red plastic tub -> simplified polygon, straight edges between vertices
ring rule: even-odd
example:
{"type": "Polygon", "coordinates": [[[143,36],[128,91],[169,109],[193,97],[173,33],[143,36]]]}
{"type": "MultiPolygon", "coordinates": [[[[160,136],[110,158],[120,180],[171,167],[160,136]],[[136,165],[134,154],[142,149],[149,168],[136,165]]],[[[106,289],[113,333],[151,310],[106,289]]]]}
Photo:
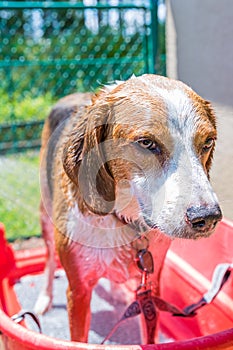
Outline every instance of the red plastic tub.
{"type": "MultiPolygon", "coordinates": [[[[196,316],[189,319],[176,317],[164,312],[160,312],[160,329],[166,337],[174,339],[171,343],[152,345],[98,345],[64,341],[39,334],[30,330],[23,324],[17,324],[9,317],[19,311],[20,307],[13,286],[18,279],[26,274],[39,273],[43,271],[45,259],[45,249],[37,249],[22,251],[14,251],[5,238],[4,227],[0,223],[0,349],[14,350],[51,349],[92,349],[138,350],[142,349],[146,350],[159,349],[163,350],[186,349],[233,349],[233,293],[232,276],[228,280],[222,290],[212,304],[206,306],[198,311],[196,316]]],[[[202,295],[209,289],[214,268],[218,263],[232,263],[233,247],[233,224],[227,220],[223,220],[218,227],[216,233],[209,238],[198,241],[174,241],[167,255],[162,276],[162,298],[182,308],[199,300],[202,295]]]]}

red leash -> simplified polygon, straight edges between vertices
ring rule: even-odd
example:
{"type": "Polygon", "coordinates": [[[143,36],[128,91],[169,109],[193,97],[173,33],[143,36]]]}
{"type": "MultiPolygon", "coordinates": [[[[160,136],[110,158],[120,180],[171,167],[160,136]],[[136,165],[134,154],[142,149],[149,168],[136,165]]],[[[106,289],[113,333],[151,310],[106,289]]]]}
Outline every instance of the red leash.
{"type": "Polygon", "coordinates": [[[142,313],[144,317],[147,331],[147,344],[154,344],[155,333],[156,329],[158,310],[171,313],[173,316],[186,317],[195,317],[197,310],[212,302],[218,294],[223,286],[227,282],[233,268],[233,264],[225,263],[217,265],[213,274],[211,288],[203,296],[199,301],[186,307],[182,310],[178,308],[174,305],[156,296],[152,296],[151,289],[147,284],[148,274],[153,273],[153,259],[152,254],[149,252],[147,247],[137,252],[136,257],[136,261],[137,265],[142,272],[141,284],[136,292],[136,300],[128,306],[122,317],[116,324],[109,334],[105,338],[101,344],[105,343],[111,337],[122,322],[128,319],[136,316],[142,313]]]}

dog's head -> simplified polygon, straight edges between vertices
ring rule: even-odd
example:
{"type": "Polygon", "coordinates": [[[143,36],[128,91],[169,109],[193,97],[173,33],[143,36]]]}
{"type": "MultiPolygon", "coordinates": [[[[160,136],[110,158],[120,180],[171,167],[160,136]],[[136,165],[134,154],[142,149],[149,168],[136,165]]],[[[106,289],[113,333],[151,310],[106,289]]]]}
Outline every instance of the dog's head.
{"type": "Polygon", "coordinates": [[[209,174],[216,138],[216,125],[215,116],[210,104],[183,83],[154,75],[144,75],[140,77],[133,77],[127,81],[108,88],[93,100],[92,105],[88,108],[84,119],[79,122],[73,131],[65,147],[63,155],[63,165],[68,176],[78,189],[79,203],[82,211],[86,208],[91,211],[100,215],[114,214],[123,222],[128,224],[139,232],[143,232],[155,227],[172,237],[195,238],[211,234],[222,216],[216,196],[209,182],[209,174]]]}

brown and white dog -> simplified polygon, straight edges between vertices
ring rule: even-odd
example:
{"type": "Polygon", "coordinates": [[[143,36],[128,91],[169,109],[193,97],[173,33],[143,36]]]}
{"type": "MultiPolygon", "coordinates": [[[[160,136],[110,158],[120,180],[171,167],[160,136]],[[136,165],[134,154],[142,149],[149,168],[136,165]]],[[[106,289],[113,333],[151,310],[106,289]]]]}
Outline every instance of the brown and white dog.
{"type": "Polygon", "coordinates": [[[37,302],[36,311],[43,313],[52,303],[52,283],[54,271],[54,251],[56,246],[61,262],[67,274],[69,286],[67,291],[69,320],[72,340],[87,342],[90,322],[90,302],[93,288],[101,277],[106,277],[116,282],[124,282],[131,278],[140,279],[140,274],[135,265],[135,248],[133,243],[142,235],[146,235],[155,261],[155,270],[151,277],[154,293],[159,294],[159,281],[164,259],[171,240],[176,237],[192,239],[210,236],[222,216],[216,196],[209,182],[209,174],[216,138],[216,125],[215,116],[210,104],[183,83],[155,75],[144,75],[107,87],[93,98],[87,94],[74,94],[63,99],[52,109],[43,129],[41,156],[41,221],[43,233],[48,250],[48,258],[46,270],[47,283],[37,302]]]}

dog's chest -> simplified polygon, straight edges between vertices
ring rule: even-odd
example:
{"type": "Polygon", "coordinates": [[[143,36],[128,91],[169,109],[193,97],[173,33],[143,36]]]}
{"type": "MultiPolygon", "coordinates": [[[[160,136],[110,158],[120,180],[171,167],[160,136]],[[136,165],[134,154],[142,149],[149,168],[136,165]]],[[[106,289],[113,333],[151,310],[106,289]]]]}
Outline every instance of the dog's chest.
{"type": "MultiPolygon", "coordinates": [[[[79,212],[78,207],[73,207],[68,216],[66,234],[71,239],[75,252],[78,266],[81,266],[81,273],[85,280],[94,280],[102,277],[106,277],[115,282],[122,283],[131,278],[140,278],[140,271],[136,268],[135,257],[137,252],[131,243],[136,240],[136,232],[128,225],[124,225],[112,215],[108,215],[103,217],[95,216],[84,216],[79,212]]],[[[170,243],[170,239],[159,232],[153,230],[147,234],[149,248],[155,260],[155,275],[160,274],[161,265],[167,250],[170,243]]]]}
{"type": "Polygon", "coordinates": [[[111,215],[101,217],[99,216],[84,216],[79,212],[77,205],[69,211],[67,219],[66,235],[72,240],[71,246],[76,252],[78,265],[82,265],[81,272],[85,279],[98,279],[102,277],[106,277],[118,283],[125,282],[132,274],[135,274],[135,262],[134,264],[135,250],[132,248],[131,243],[135,238],[135,232],[127,225],[122,224],[118,219],[111,215]]]}
{"type": "Polygon", "coordinates": [[[83,273],[86,277],[84,278],[90,279],[91,277],[97,280],[102,277],[105,277],[112,281],[119,283],[123,283],[132,277],[139,275],[139,274],[135,267],[134,258],[134,252],[129,246],[125,246],[121,248],[102,248],[98,249],[82,246],[79,249],[78,255],[82,257],[83,273]]]}

